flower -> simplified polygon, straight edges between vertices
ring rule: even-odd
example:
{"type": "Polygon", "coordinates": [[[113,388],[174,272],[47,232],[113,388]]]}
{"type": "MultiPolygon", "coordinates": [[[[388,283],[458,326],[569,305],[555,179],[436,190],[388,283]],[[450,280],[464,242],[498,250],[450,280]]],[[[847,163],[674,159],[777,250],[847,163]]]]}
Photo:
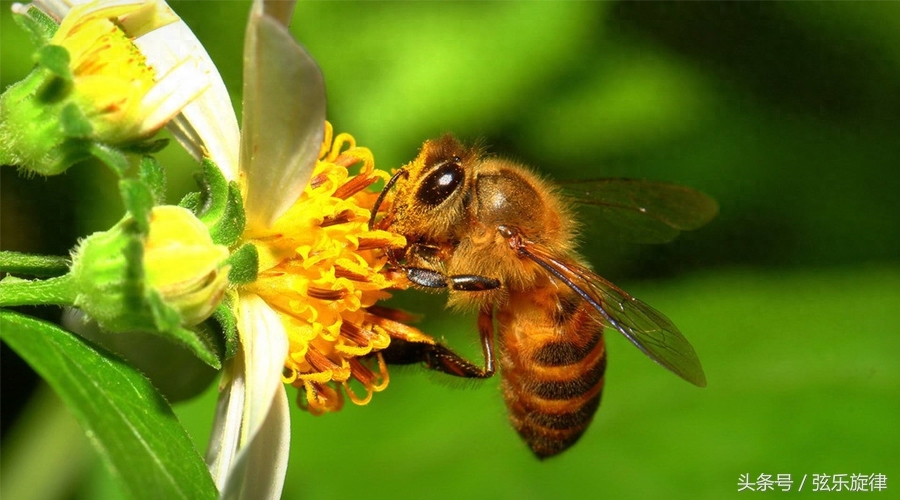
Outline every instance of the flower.
{"type": "Polygon", "coordinates": [[[290,342],[282,380],[304,390],[306,401],[300,403],[316,414],[339,410],[343,402],[341,387],[354,403],[363,404],[387,385],[387,370],[379,353],[370,361],[362,358],[387,347],[390,341],[389,330],[402,328],[391,320],[365,309],[390,296],[384,290],[396,285],[382,271],[387,260],[379,249],[404,246],[405,238],[384,231],[368,229],[369,211],[377,195],[364,189],[387,174],[374,170],[374,161],[368,149],[357,147],[353,138],[346,134],[339,135],[332,145],[330,124],[326,124],[326,137],[310,183],[292,207],[270,226],[247,230],[244,237],[256,246],[261,256],[257,281],[243,286],[241,293],[255,294],[279,314],[290,342]],[[352,178],[345,167],[361,161],[363,165],[360,173],[352,178]],[[358,396],[348,383],[352,380],[360,382],[367,394],[358,396]],[[345,142],[350,147],[342,152],[345,142]]]}
{"type": "MultiPolygon", "coordinates": [[[[365,189],[387,175],[374,169],[372,154],[346,134],[333,135],[331,126],[325,122],[324,83],[319,68],[306,51],[294,41],[286,27],[292,8],[289,3],[254,1],[245,36],[243,110],[239,163],[213,158],[228,178],[238,178],[247,223],[236,249],[252,245],[258,257],[256,279],[236,286],[236,310],[239,338],[239,352],[226,364],[207,460],[217,485],[225,498],[277,498],[281,493],[290,437],[285,382],[302,389],[301,404],[315,414],[341,409],[344,394],[355,403],[364,404],[388,383],[385,364],[378,351],[387,347],[392,336],[432,343],[416,330],[401,323],[395,312],[372,306],[387,296],[386,289],[398,286],[384,270],[386,260],[380,249],[405,246],[405,238],[385,231],[368,229],[370,209],[377,196],[365,189]],[[346,168],[361,163],[358,174],[352,177],[346,168]]],[[[216,135],[199,135],[196,149],[208,151],[207,141],[218,141],[216,135]]]]}
{"type": "MultiPolygon", "coordinates": [[[[128,34],[112,20],[120,17],[145,16],[153,5],[150,1],[136,4],[117,6],[109,6],[97,3],[77,5],[65,17],[49,44],[64,47],[69,53],[69,68],[72,73],[72,98],[93,126],[93,137],[102,142],[116,144],[148,136],[158,129],[201,89],[195,89],[181,99],[172,99],[175,86],[169,87],[166,83],[174,83],[185,78],[173,79],[164,75],[157,77],[155,69],[147,64],[146,58],[131,41],[128,34]]],[[[165,18],[149,23],[148,30],[173,22],[173,18],[165,18]]]]}
{"type": "MultiPolygon", "coordinates": [[[[36,53],[38,65],[31,75],[4,93],[0,134],[4,147],[0,157],[4,164],[13,164],[43,175],[57,174],[96,151],[89,146],[95,143],[117,147],[148,139],[169,122],[177,138],[187,144],[192,131],[186,124],[189,117],[208,107],[210,100],[227,99],[227,93],[208,55],[188,28],[163,0],[94,0],[86,2],[71,2],[60,0],[39,0],[30,5],[14,4],[13,10],[44,44],[36,53]],[[57,28],[41,32],[39,28],[46,26],[47,15],[61,22],[57,28]]],[[[237,124],[232,113],[231,120],[218,121],[215,126],[222,135],[237,140],[237,124]]]]}

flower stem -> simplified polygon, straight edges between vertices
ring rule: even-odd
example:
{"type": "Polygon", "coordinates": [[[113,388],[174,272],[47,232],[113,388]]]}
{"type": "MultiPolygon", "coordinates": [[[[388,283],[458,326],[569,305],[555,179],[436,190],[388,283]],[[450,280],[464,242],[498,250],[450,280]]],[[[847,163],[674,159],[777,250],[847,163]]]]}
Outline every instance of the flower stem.
{"type": "Polygon", "coordinates": [[[9,251],[0,251],[0,272],[5,272],[17,274],[23,274],[42,277],[49,277],[60,276],[64,274],[68,271],[69,265],[68,259],[64,257],[54,256],[50,256],[32,255],[9,251]]]}
{"type": "Polygon", "coordinates": [[[7,278],[0,282],[0,307],[47,304],[64,305],[73,305],[76,297],[76,291],[71,274],[44,280],[23,280],[15,278],[7,278]]]}

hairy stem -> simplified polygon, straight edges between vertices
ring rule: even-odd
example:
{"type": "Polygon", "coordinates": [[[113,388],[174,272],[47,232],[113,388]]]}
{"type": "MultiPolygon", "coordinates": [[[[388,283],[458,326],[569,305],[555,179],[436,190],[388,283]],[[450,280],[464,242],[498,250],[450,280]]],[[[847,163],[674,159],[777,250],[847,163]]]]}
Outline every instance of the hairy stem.
{"type": "Polygon", "coordinates": [[[0,272],[5,272],[17,274],[23,274],[42,277],[52,277],[64,275],[68,271],[69,265],[69,261],[67,257],[51,256],[33,255],[9,251],[0,251],[0,272]]]}

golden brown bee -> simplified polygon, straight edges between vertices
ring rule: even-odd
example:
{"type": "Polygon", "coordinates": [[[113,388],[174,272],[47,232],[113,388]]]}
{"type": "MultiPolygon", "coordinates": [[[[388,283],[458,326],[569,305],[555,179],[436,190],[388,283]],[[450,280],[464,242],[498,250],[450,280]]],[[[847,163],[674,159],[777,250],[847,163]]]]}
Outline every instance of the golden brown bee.
{"type": "MultiPolygon", "coordinates": [[[[585,431],[600,403],[606,364],[606,351],[602,333],[607,325],[619,331],[652,359],[694,385],[705,387],[706,379],[696,353],[669,318],[592,272],[575,251],[575,225],[569,204],[560,191],[515,162],[486,156],[477,148],[465,147],[450,136],[425,142],[418,157],[395,174],[379,197],[370,224],[406,236],[408,244],[402,251],[390,254],[391,260],[417,287],[448,288],[450,306],[475,306],[479,311],[478,323],[485,360],[483,368],[473,364],[437,342],[426,344],[394,339],[383,357],[392,364],[423,363],[429,368],[460,377],[487,378],[494,374],[494,327],[496,322],[503,393],[513,426],[539,459],[553,456],[572,446],[585,431]],[[393,190],[394,196],[385,216],[376,223],[376,214],[386,195],[393,190]]],[[[708,222],[718,211],[714,200],[692,189],[664,183],[618,179],[603,179],[576,183],[569,198],[600,207],[602,216],[625,227],[636,238],[649,242],[670,241],[681,230],[694,229],[708,222]]]]}

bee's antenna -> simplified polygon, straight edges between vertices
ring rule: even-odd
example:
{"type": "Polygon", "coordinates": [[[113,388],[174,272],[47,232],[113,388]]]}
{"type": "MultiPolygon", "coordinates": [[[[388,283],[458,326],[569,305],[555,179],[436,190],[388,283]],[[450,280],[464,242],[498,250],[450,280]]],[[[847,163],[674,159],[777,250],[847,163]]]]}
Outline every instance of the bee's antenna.
{"type": "Polygon", "coordinates": [[[382,191],[379,195],[372,209],[370,218],[367,229],[372,230],[374,225],[377,214],[384,199],[389,191],[400,177],[402,175],[408,175],[408,171],[405,169],[401,169],[397,171],[385,185],[382,191]]]}

